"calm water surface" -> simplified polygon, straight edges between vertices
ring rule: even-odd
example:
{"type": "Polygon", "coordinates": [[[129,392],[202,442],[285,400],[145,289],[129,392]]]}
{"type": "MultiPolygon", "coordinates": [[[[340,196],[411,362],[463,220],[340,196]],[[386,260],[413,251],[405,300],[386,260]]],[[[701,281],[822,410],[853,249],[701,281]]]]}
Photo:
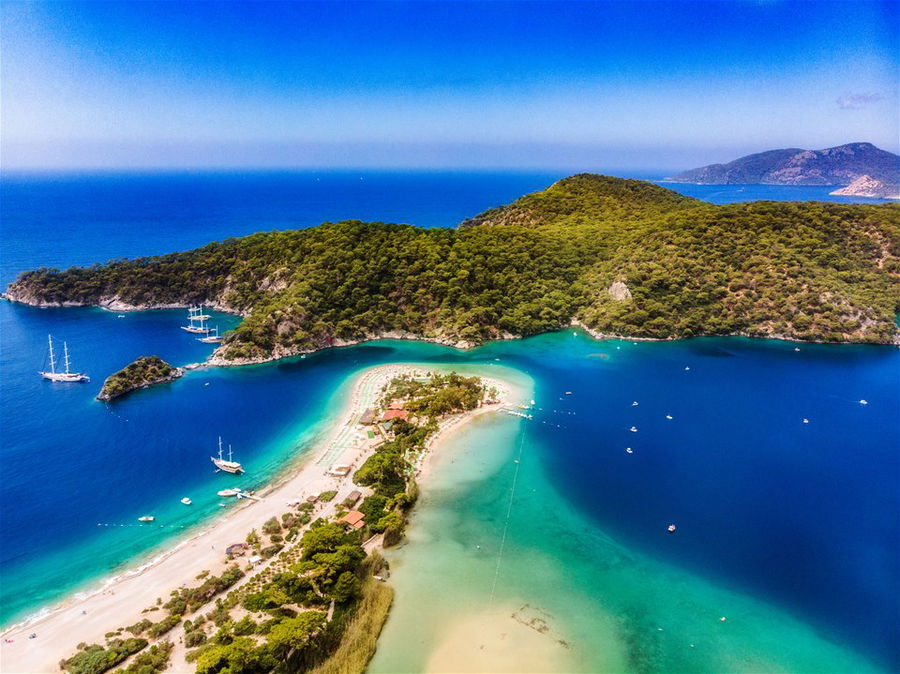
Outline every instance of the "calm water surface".
{"type": "MultiPolygon", "coordinates": [[[[585,556],[559,553],[561,539],[610,541],[642,571],[619,577],[621,587],[663,587],[674,578],[690,578],[677,595],[685,606],[708,606],[730,593],[791,617],[821,639],[851,649],[887,670],[899,668],[900,598],[898,463],[900,350],[886,347],[815,346],[735,339],[702,339],[669,343],[600,342],[569,332],[489,345],[466,353],[415,342],[379,342],[254,368],[197,370],[174,382],[107,405],[93,400],[105,376],[140,355],[155,354],[177,365],[204,360],[210,349],[182,331],[183,310],[118,315],[95,309],[40,309],[0,303],[0,389],[3,475],[0,503],[2,621],[9,622],[145,554],[163,548],[189,527],[219,513],[215,491],[234,479],[212,474],[209,459],[219,434],[232,444],[249,473],[239,486],[260,486],[316,441],[342,394],[341,384],[361,368],[386,362],[409,361],[485,367],[508,366],[532,380],[538,407],[534,421],[515,427],[506,444],[525,433],[534,501],[571,509],[571,522],[560,524],[553,541],[524,525],[512,540],[524,559],[533,554],[548,570],[572,568],[573,578],[601,577],[611,568],[604,543],[585,556]],[[68,342],[75,366],[93,375],[90,385],[53,385],[38,379],[48,331],[68,342]],[[137,517],[150,512],[158,518],[153,527],[135,526],[137,517]],[[675,537],[664,532],[670,521],[679,527],[675,537]],[[184,495],[194,499],[190,509],[177,502],[184,495]]],[[[354,216],[445,226],[563,177],[553,175],[312,174],[91,177],[2,179],[2,281],[7,282],[24,268],[88,263],[118,256],[167,252],[249,232],[354,216]]],[[[628,602],[601,581],[558,590],[604,624],[643,624],[678,615],[669,600],[628,602]]],[[[497,531],[499,504],[508,498],[508,482],[500,479],[479,485],[478,498],[423,504],[423,518],[454,513],[488,544],[497,531]]],[[[816,658],[778,653],[768,636],[743,634],[726,643],[760,661],[813,667],[816,658]]],[[[701,661],[677,660],[674,641],[648,661],[703,669],[732,668],[722,649],[701,661]]],[[[640,661],[621,638],[629,669],[640,670],[640,661]]],[[[526,493],[517,512],[535,518],[526,493]]],[[[234,325],[235,317],[216,316],[222,330],[234,325]]],[[[745,191],[712,196],[724,202],[745,191]]]]}

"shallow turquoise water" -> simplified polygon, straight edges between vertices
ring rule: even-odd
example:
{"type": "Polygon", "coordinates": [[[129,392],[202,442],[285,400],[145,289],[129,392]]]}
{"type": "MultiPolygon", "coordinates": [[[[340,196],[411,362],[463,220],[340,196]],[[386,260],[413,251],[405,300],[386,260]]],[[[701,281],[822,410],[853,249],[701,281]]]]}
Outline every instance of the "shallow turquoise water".
{"type": "Polygon", "coordinates": [[[369,672],[378,673],[429,671],[547,671],[546,651],[559,672],[723,672],[727,671],[858,672],[877,670],[876,665],[847,648],[831,643],[807,625],[772,606],[631,550],[592,525],[548,482],[539,458],[546,450],[523,422],[500,416],[480,419],[442,448],[434,474],[415,513],[407,544],[388,554],[397,597],[369,672]],[[532,632],[533,645],[516,643],[515,666],[505,667],[492,658],[516,627],[514,617],[546,620],[547,633],[532,632]],[[457,641],[452,638],[458,626],[484,617],[496,616],[457,641]],[[469,657],[454,658],[452,653],[461,650],[469,657]]]}

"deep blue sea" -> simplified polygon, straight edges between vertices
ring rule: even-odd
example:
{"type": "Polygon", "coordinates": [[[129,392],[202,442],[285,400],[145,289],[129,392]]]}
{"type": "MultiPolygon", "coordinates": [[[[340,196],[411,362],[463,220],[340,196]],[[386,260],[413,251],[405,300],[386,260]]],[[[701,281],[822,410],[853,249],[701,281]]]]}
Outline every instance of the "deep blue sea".
{"type": "MultiPolygon", "coordinates": [[[[1,302],[0,307],[0,537],[0,621],[8,623],[172,543],[175,536],[220,512],[215,491],[233,483],[246,488],[262,485],[310,446],[327,425],[335,394],[351,374],[368,365],[397,361],[506,365],[533,378],[539,411],[528,427],[548,481],[592,526],[642,554],[773,604],[833,640],[858,651],[888,670],[900,669],[900,350],[891,347],[809,345],[733,338],[665,342],[596,341],[580,333],[566,332],[481,347],[466,353],[414,342],[380,342],[318,353],[307,358],[247,368],[196,370],[175,382],[106,405],[93,400],[105,376],[141,355],[155,354],[178,365],[204,360],[210,349],[181,330],[183,310],[115,314],[96,309],[38,309],[1,302]],[[74,365],[94,378],[88,385],[53,385],[38,378],[49,334],[68,343],[74,365]],[[209,457],[220,434],[249,471],[240,481],[212,474],[209,457]],[[150,512],[158,518],[153,526],[138,526],[135,518],[150,512]],[[677,522],[678,536],[661,535],[660,524],[677,522]],[[190,509],[177,502],[184,495],[194,499],[190,509]]],[[[232,236],[353,217],[444,227],[559,179],[563,174],[302,173],[3,176],[0,186],[0,281],[7,283],[25,268],[78,264],[185,249],[232,236]]],[[[755,198],[827,199],[827,189],[665,185],[719,203],[755,198]]],[[[214,319],[224,331],[239,319],[221,314],[214,319]]]]}

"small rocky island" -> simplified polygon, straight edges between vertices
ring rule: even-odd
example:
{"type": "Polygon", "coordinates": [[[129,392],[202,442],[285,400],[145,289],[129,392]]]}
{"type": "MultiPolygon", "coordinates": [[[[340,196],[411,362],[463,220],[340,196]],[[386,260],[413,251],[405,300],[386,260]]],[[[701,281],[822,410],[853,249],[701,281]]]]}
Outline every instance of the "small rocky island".
{"type": "Polygon", "coordinates": [[[120,397],[135,390],[170,381],[182,376],[184,370],[172,366],[156,356],[141,357],[107,378],[104,383],[100,393],[97,397],[98,400],[107,401],[120,397]]]}

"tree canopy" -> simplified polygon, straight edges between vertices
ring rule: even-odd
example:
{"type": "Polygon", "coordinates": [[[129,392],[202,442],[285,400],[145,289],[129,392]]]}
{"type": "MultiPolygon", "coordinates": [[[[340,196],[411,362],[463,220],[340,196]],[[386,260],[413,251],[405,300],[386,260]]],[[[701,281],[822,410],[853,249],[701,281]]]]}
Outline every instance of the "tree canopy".
{"type": "Polygon", "coordinates": [[[59,271],[45,268],[25,273],[7,289],[10,299],[29,302],[97,304],[114,299],[140,306],[205,303],[245,314],[244,322],[226,336],[218,354],[223,360],[267,359],[394,332],[470,344],[507,335],[523,336],[562,328],[577,319],[599,333],[658,338],[737,334],[823,341],[890,342],[898,337],[895,316],[900,304],[900,205],[848,205],[819,202],[752,202],[717,207],[645,182],[581,174],[470,219],[456,229],[426,228],[377,222],[343,221],[300,230],[263,233],[213,244],[191,251],[59,271]]]}

